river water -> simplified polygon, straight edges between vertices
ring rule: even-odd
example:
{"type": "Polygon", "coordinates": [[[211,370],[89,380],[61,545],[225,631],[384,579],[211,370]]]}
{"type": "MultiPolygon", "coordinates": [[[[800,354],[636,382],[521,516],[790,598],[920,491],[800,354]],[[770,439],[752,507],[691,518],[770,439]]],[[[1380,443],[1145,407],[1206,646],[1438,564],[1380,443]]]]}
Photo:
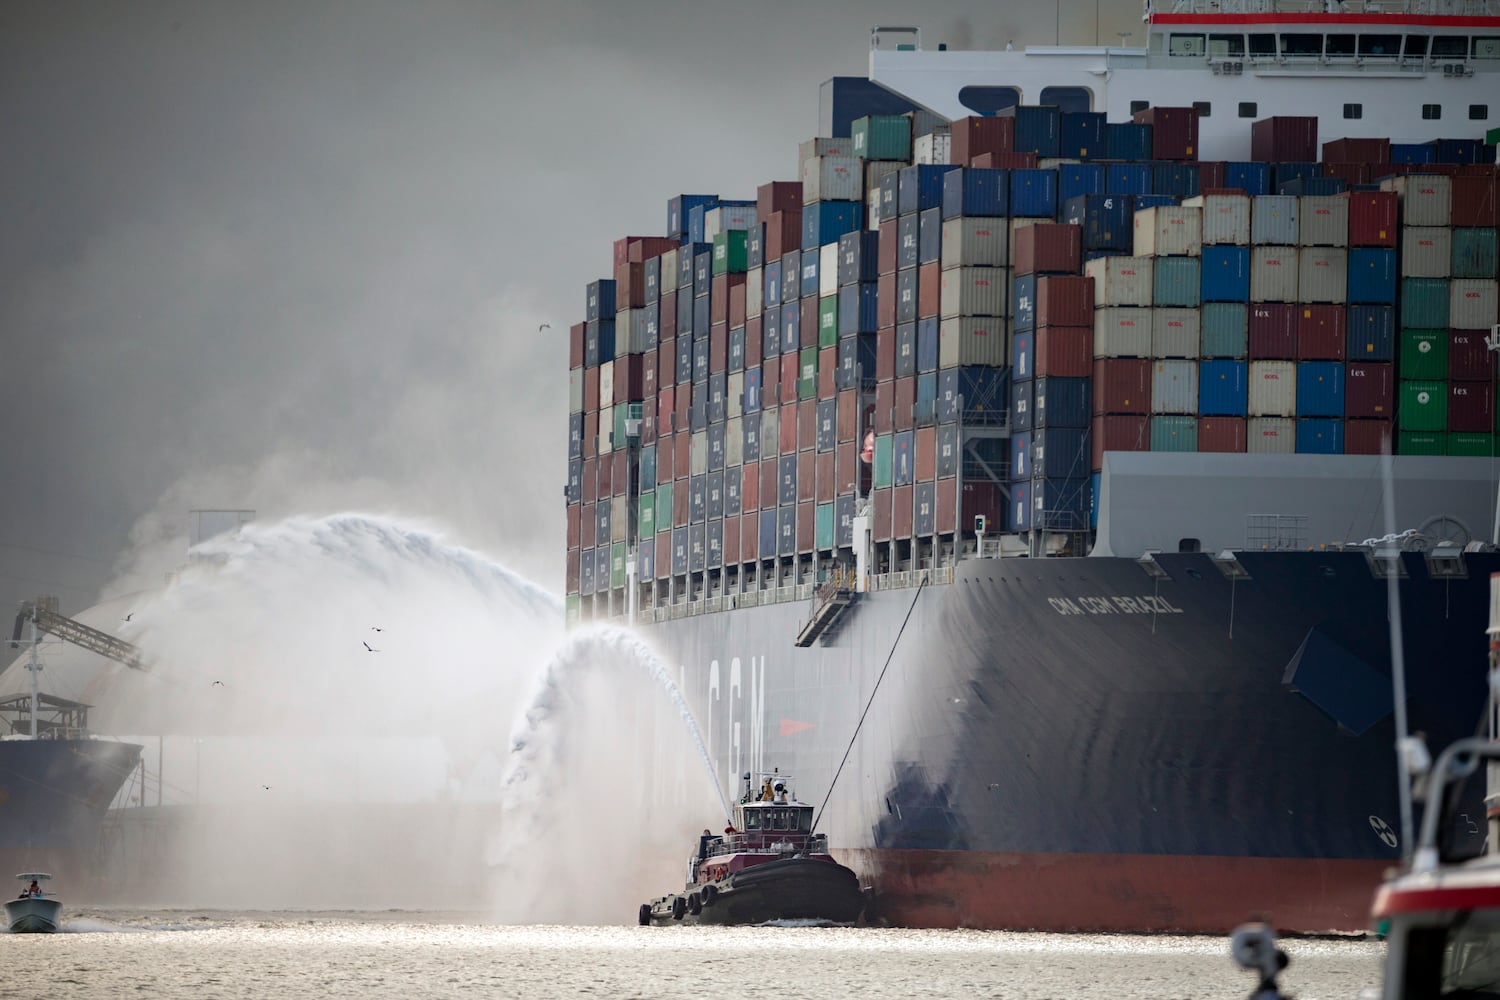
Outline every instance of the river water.
{"type": "MultiPolygon", "coordinates": [[[[138,911],[94,909],[65,914],[61,934],[4,936],[5,975],[0,978],[0,998],[265,998],[614,997],[883,998],[936,997],[1071,998],[1244,998],[1254,979],[1232,963],[1223,938],[800,927],[702,928],[511,926],[487,923],[473,915],[406,912],[294,912],[138,911]]],[[[1382,946],[1374,941],[1299,939],[1282,942],[1293,958],[1281,985],[1301,1000],[1352,998],[1377,981],[1382,946]]]]}

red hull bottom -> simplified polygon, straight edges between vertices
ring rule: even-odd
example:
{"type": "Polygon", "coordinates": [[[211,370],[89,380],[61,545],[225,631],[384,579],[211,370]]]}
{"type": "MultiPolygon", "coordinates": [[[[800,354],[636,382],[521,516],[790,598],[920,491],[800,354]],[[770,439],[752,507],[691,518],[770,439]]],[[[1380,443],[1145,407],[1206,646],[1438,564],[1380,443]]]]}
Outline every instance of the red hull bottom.
{"type": "Polygon", "coordinates": [[[1225,933],[1249,919],[1263,920],[1285,933],[1358,932],[1368,930],[1371,899],[1390,863],[1379,861],[1184,856],[1015,853],[864,849],[834,852],[840,861],[858,872],[862,883],[874,885],[878,917],[894,926],[1061,931],[1225,933]]]}

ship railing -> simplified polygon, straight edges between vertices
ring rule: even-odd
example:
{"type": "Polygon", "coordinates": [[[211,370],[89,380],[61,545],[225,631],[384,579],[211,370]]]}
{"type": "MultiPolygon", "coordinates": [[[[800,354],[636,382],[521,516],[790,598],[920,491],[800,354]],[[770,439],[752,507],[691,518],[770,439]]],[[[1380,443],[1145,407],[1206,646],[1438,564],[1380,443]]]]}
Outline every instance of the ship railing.
{"type": "Polygon", "coordinates": [[[724,835],[709,842],[707,856],[712,857],[728,855],[747,851],[764,852],[774,850],[827,852],[827,838],[825,834],[809,834],[797,831],[777,830],[762,830],[724,835]]]}

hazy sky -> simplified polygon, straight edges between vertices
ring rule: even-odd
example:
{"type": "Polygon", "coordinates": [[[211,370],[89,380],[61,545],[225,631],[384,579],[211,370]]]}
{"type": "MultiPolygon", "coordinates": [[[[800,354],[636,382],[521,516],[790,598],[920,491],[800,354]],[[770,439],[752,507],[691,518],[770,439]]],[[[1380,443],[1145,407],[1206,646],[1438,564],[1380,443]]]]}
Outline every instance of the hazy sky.
{"type": "MultiPolygon", "coordinates": [[[[818,85],[830,76],[863,74],[870,26],[918,23],[927,39],[977,47],[1052,43],[1054,6],[976,2],[553,0],[542,3],[80,3],[11,1],[0,8],[0,118],[7,132],[0,174],[0,613],[38,592],[60,595],[65,613],[90,606],[102,592],[154,584],[180,555],[191,508],[252,507],[262,519],[356,509],[421,518],[556,590],[562,587],[567,325],[582,318],[584,284],[608,273],[614,237],[663,232],[666,198],[683,190],[752,198],[758,182],[796,177],[796,143],[817,133],[818,85]]],[[[1092,42],[1098,3],[1070,0],[1061,7],[1062,41],[1092,42]]],[[[1100,14],[1104,37],[1140,24],[1137,5],[1109,0],[1100,14]]]]}

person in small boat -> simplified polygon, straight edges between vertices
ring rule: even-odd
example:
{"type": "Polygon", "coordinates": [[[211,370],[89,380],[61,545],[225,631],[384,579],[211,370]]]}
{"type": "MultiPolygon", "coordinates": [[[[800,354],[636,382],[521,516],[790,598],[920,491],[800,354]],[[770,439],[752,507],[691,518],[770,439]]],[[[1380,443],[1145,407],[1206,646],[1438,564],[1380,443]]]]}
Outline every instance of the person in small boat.
{"type": "Polygon", "coordinates": [[[37,880],[33,879],[29,887],[20,894],[18,898],[36,897],[40,897],[42,893],[37,880]]]}

